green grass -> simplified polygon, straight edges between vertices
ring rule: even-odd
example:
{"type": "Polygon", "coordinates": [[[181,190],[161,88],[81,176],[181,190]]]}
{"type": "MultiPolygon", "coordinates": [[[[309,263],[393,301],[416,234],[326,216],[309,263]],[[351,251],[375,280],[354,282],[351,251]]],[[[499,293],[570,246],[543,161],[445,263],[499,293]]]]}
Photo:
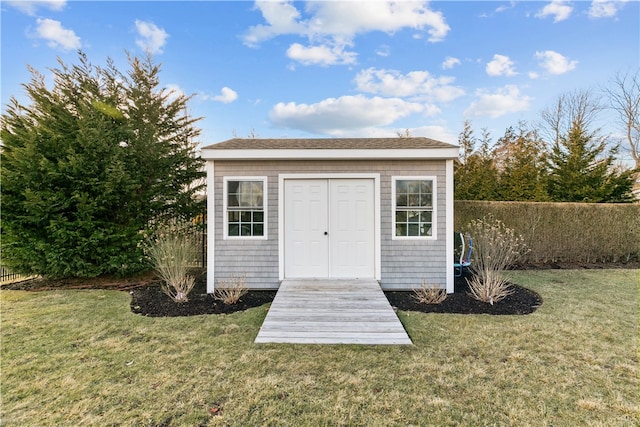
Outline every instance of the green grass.
{"type": "Polygon", "coordinates": [[[356,425],[378,426],[399,425],[630,426],[638,423],[638,270],[512,272],[512,280],[540,292],[545,304],[529,316],[448,315],[401,312],[400,317],[416,345],[412,346],[357,346],[257,345],[252,342],[267,311],[267,305],[238,314],[181,318],[145,318],[129,312],[129,294],[115,291],[62,291],[31,293],[16,291],[1,291],[1,422],[3,426],[120,425],[126,426],[271,425],[311,426],[356,425]],[[210,415],[209,408],[222,407],[220,415],[210,415]]]}

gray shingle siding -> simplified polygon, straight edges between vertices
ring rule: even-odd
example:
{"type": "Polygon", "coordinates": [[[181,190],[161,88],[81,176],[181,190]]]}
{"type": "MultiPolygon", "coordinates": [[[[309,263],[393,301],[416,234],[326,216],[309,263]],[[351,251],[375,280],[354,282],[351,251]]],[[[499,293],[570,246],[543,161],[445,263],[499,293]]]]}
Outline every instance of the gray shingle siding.
{"type": "Polygon", "coordinates": [[[215,231],[215,279],[225,278],[235,275],[247,274],[247,286],[254,288],[277,288],[279,284],[278,208],[279,202],[278,186],[280,174],[339,173],[380,173],[381,286],[385,289],[406,289],[420,285],[424,281],[444,287],[446,282],[446,199],[445,160],[428,160],[304,161],[289,160],[233,161],[216,160],[214,165],[215,179],[214,194],[215,205],[214,222],[208,227],[215,231]],[[437,240],[393,240],[391,187],[393,176],[435,176],[437,180],[437,240]],[[224,176],[267,176],[267,192],[268,240],[250,239],[245,240],[223,239],[223,180],[224,176]]]}
{"type": "Polygon", "coordinates": [[[444,287],[446,282],[445,238],[446,232],[445,161],[390,161],[379,164],[381,175],[380,191],[381,195],[381,284],[384,289],[405,289],[420,286],[423,280],[444,287]],[[437,240],[407,240],[393,239],[392,187],[392,176],[411,176],[435,176],[437,181],[437,204],[436,208],[437,218],[437,240]]]}

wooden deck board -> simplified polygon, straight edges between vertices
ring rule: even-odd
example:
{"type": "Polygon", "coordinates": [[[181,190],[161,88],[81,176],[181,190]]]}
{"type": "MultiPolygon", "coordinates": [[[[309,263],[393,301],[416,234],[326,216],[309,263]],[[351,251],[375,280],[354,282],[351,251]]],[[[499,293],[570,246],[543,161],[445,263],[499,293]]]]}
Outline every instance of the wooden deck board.
{"type": "Polygon", "coordinates": [[[373,280],[286,280],[282,283],[256,338],[255,343],[341,344],[377,344],[381,345],[408,344],[412,343],[377,282],[373,280]]]}

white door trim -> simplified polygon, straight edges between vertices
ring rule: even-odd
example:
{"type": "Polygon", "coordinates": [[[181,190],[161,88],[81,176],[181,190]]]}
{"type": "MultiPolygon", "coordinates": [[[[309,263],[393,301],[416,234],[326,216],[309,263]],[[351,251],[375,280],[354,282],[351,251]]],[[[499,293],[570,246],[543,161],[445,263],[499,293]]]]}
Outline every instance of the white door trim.
{"type": "Polygon", "coordinates": [[[278,174],[278,240],[279,262],[279,280],[284,280],[285,276],[284,243],[284,211],[285,207],[284,200],[285,193],[284,186],[284,181],[288,179],[372,179],[374,184],[374,271],[376,280],[381,280],[381,231],[380,227],[381,217],[380,212],[381,208],[380,199],[380,173],[312,173],[292,174],[278,174]]]}

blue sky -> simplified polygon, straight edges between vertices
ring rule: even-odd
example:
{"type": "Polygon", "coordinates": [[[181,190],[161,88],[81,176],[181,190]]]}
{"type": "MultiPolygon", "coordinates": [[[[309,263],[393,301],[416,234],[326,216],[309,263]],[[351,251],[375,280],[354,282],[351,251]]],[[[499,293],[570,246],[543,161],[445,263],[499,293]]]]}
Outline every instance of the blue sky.
{"type": "MultiPolygon", "coordinates": [[[[46,68],[57,67],[57,57],[69,65],[77,60],[77,50],[81,48],[95,65],[103,65],[109,56],[123,72],[127,68],[125,50],[141,56],[147,48],[162,67],[161,80],[163,86],[195,96],[190,104],[192,114],[203,117],[201,143],[208,144],[251,134],[261,137],[358,137],[393,136],[407,128],[412,134],[456,143],[465,118],[470,120],[477,134],[486,127],[495,141],[510,126],[516,126],[520,120],[539,122],[540,112],[564,92],[589,89],[597,92],[608,84],[616,73],[633,71],[640,66],[640,13],[637,1],[542,1],[520,2],[498,1],[394,2],[324,1],[316,2],[180,1],[6,1],[1,1],[1,94],[3,109],[11,95],[27,102],[21,85],[30,79],[27,64],[51,77],[46,68]]],[[[601,123],[606,133],[619,133],[610,116],[603,114],[601,123]]]]}

